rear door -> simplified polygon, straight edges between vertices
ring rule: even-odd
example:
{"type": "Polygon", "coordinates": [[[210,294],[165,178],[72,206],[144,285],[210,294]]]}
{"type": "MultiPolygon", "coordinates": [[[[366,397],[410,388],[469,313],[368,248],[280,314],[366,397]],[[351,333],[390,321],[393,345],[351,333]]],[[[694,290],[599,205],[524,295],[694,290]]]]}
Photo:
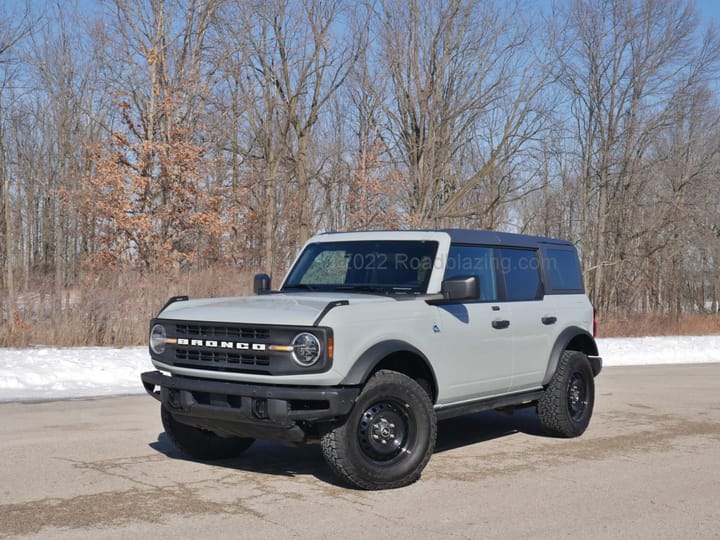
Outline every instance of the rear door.
{"type": "Polygon", "coordinates": [[[497,250],[500,273],[501,292],[511,314],[511,324],[509,328],[513,343],[513,372],[510,390],[516,391],[538,387],[544,377],[553,341],[552,332],[549,327],[555,324],[551,307],[545,301],[544,288],[542,280],[540,255],[537,249],[504,247],[497,250]]]}

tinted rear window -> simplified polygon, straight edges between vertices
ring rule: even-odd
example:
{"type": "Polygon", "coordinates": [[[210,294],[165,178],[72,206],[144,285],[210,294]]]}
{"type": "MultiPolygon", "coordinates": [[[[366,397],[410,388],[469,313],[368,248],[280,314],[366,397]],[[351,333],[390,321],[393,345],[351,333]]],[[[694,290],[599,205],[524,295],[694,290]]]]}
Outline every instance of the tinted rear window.
{"type": "Polygon", "coordinates": [[[547,249],[545,255],[545,268],[547,276],[549,288],[555,291],[566,292],[575,291],[582,292],[584,289],[582,276],[577,255],[574,250],[566,249],[547,249]]]}

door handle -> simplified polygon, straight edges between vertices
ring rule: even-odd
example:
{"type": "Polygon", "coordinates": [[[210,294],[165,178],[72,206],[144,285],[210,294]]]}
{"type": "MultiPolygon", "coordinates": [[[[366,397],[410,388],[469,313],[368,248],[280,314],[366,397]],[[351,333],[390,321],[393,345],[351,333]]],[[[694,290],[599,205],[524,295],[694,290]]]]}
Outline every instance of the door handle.
{"type": "Polygon", "coordinates": [[[545,316],[541,318],[542,323],[545,325],[551,325],[557,322],[557,317],[553,316],[545,316]]]}
{"type": "Polygon", "coordinates": [[[509,327],[510,325],[510,321],[508,320],[493,320],[492,323],[492,327],[495,329],[504,329],[509,327]]]}

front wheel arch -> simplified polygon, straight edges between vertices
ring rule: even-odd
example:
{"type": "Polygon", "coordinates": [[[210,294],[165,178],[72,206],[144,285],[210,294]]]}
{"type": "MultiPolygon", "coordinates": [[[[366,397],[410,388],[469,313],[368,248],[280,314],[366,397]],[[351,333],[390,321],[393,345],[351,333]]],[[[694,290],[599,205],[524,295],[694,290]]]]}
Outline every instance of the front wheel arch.
{"type": "Polygon", "coordinates": [[[382,370],[388,370],[400,373],[414,380],[424,388],[434,404],[438,395],[438,384],[436,376],[429,360],[421,351],[412,345],[402,340],[388,340],[376,344],[362,354],[360,356],[340,384],[351,386],[363,386],[378,372],[382,370]]]}

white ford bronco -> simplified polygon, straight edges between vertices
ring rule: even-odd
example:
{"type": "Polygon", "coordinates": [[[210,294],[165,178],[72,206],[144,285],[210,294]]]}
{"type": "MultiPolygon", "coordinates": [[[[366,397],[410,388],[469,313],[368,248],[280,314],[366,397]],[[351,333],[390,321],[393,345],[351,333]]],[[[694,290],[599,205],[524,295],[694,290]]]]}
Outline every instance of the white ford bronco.
{"type": "Polygon", "coordinates": [[[270,277],[261,273],[254,280],[254,297],[203,299],[171,298],[150,325],[149,349],[156,371],[141,374],[146,391],[161,402],[161,418],[168,437],[177,448],[194,459],[209,460],[236,457],[259,438],[293,444],[319,441],[328,466],[349,485],[365,489],[395,488],[417,481],[434,451],[437,420],[489,409],[511,410],[535,405],[542,429],[553,436],[574,437],[584,432],[591,418],[594,401],[594,378],[603,367],[594,338],[594,310],[585,293],[576,248],[567,241],[497,232],[453,229],[429,231],[389,231],[318,234],[304,246],[278,290],[271,290],[270,277]]]}

